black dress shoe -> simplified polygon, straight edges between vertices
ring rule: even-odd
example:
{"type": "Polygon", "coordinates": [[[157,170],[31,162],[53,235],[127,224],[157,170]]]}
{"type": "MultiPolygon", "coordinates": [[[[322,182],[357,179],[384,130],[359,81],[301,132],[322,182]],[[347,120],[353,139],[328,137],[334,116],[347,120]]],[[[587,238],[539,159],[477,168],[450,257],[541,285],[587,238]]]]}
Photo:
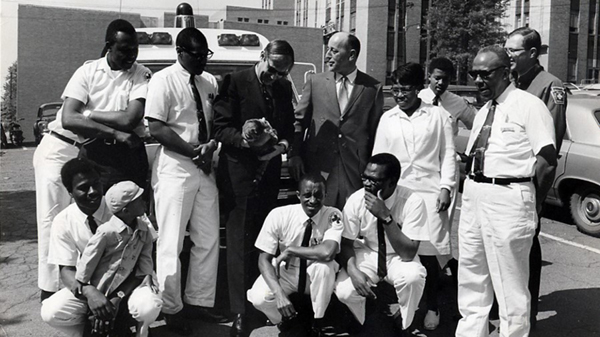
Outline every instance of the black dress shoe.
{"type": "Polygon", "coordinates": [[[185,336],[191,335],[193,331],[191,327],[187,321],[183,318],[181,314],[178,313],[173,315],[169,314],[164,314],[165,319],[166,323],[168,329],[173,332],[180,335],[185,336]]]}
{"type": "Polygon", "coordinates": [[[230,337],[247,337],[250,335],[250,331],[248,331],[246,320],[243,314],[237,314],[235,319],[230,330],[230,337]]]}

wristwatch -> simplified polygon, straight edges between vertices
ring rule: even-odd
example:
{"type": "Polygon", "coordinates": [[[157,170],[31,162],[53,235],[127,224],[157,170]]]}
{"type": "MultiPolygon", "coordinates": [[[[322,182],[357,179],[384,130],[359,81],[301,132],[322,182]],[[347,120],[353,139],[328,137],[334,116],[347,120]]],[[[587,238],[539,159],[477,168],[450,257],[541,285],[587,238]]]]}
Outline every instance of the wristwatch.
{"type": "Polygon", "coordinates": [[[122,291],[118,291],[117,293],[117,297],[120,297],[118,298],[123,299],[125,297],[125,293],[122,291]]]}
{"type": "Polygon", "coordinates": [[[393,219],[391,215],[388,215],[387,217],[382,220],[384,225],[388,226],[389,225],[393,222],[393,219]]]}

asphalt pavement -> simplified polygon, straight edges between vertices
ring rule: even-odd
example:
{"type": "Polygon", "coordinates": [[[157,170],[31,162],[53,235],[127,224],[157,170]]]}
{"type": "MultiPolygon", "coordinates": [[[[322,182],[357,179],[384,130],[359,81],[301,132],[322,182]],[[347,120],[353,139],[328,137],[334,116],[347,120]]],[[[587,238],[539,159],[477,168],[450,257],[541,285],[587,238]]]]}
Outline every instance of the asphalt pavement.
{"type": "MultiPolygon", "coordinates": [[[[0,337],[41,336],[53,337],[61,335],[41,321],[39,314],[40,307],[37,283],[37,238],[35,218],[35,190],[32,160],[35,147],[1,149],[0,157],[0,337]]],[[[600,240],[577,232],[564,210],[552,209],[542,221],[543,227],[541,239],[544,256],[540,309],[537,329],[530,336],[551,337],[587,337],[600,336],[600,240]]],[[[443,297],[441,303],[441,324],[435,332],[423,331],[422,326],[424,310],[420,308],[411,329],[416,336],[436,337],[452,336],[456,325],[454,314],[454,289],[450,277],[444,276],[441,283],[443,297]]],[[[221,325],[192,321],[195,336],[228,337],[231,323],[221,325]]],[[[277,327],[265,326],[252,331],[252,337],[277,337],[277,327]]],[[[154,323],[151,330],[154,336],[177,336],[167,330],[163,320],[154,323]]],[[[498,336],[498,320],[492,320],[490,326],[490,337],[498,336]]],[[[217,307],[226,308],[226,300],[218,294],[217,307]]],[[[225,286],[221,279],[219,285],[221,295],[225,286]]],[[[456,219],[452,241],[456,242],[456,219]]],[[[374,332],[373,336],[382,336],[374,332]]]]}

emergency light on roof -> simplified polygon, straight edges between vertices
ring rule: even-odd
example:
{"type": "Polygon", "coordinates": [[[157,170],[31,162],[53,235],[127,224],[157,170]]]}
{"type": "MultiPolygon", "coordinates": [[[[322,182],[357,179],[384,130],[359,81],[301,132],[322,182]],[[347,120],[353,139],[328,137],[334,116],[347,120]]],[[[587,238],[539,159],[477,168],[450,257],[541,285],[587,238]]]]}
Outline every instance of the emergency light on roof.
{"type": "Polygon", "coordinates": [[[138,39],[138,43],[141,45],[145,44],[160,45],[172,45],[172,38],[170,34],[166,32],[157,32],[150,34],[143,32],[137,32],[138,39]]]}
{"type": "Polygon", "coordinates": [[[244,34],[240,35],[232,34],[222,34],[218,36],[218,45],[221,46],[260,46],[259,37],[255,34],[244,34]]]}

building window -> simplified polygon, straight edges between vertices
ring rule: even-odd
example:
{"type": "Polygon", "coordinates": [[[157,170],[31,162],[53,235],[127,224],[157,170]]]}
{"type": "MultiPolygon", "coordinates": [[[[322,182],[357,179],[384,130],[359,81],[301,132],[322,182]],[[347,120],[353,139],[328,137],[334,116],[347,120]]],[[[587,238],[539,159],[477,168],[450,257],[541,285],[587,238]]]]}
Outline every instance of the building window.
{"type": "Polygon", "coordinates": [[[249,22],[249,18],[245,18],[244,17],[243,22],[249,22]]]}
{"type": "Polygon", "coordinates": [[[288,25],[288,21],[283,21],[283,25],[288,25]]]}
{"type": "Polygon", "coordinates": [[[262,19],[258,19],[258,23],[263,23],[263,20],[262,19]]]}
{"type": "Polygon", "coordinates": [[[578,33],[579,23],[579,12],[577,11],[572,11],[570,17],[570,26],[569,28],[571,33],[578,33]]]}
{"type": "Polygon", "coordinates": [[[237,18],[238,22],[242,22],[243,20],[243,18],[239,17],[237,18]]]}
{"type": "Polygon", "coordinates": [[[268,24],[269,22],[270,21],[265,19],[264,22],[264,24],[268,24]]]}
{"type": "Polygon", "coordinates": [[[577,59],[573,59],[569,58],[568,64],[568,68],[567,81],[570,82],[576,83],[577,81],[577,59]]]}

